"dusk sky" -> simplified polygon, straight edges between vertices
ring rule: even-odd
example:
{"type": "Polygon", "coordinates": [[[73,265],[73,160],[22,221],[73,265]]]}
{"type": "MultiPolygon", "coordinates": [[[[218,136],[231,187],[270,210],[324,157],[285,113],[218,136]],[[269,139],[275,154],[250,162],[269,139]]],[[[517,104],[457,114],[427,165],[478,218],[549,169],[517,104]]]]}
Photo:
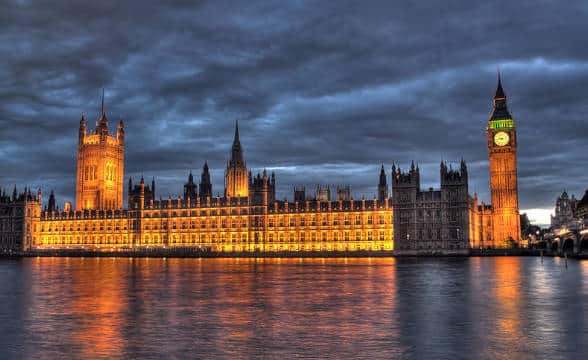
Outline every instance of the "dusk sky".
{"type": "Polygon", "coordinates": [[[101,91],[105,89],[105,108],[113,132],[120,116],[124,118],[126,134],[125,178],[156,177],[158,196],[179,195],[191,169],[198,178],[205,159],[212,169],[213,193],[223,193],[223,173],[230,151],[235,121],[239,120],[241,141],[248,167],[255,172],[265,167],[276,172],[279,198],[292,198],[292,185],[305,185],[311,193],[317,184],[351,184],[355,197],[374,197],[382,162],[389,177],[393,160],[405,168],[414,160],[420,164],[423,188],[438,187],[440,160],[458,162],[463,157],[469,165],[469,192],[489,202],[488,163],[485,128],[491,112],[498,67],[518,131],[518,159],[520,208],[541,224],[547,222],[556,197],[565,189],[581,198],[587,186],[588,120],[588,2],[584,1],[430,1],[240,1],[166,1],[156,5],[146,1],[0,1],[0,188],[40,187],[46,195],[54,188],[60,207],[75,196],[77,136],[81,112],[85,112],[91,130],[98,115],[101,91]]]}

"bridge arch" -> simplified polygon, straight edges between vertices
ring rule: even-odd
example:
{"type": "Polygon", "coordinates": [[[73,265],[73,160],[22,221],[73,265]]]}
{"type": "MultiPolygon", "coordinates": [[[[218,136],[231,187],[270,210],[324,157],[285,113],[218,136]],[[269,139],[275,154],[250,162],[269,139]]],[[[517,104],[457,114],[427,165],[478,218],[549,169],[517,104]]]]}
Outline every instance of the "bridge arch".
{"type": "Polygon", "coordinates": [[[582,252],[588,252],[588,238],[582,238],[580,241],[579,247],[579,251],[582,252]]]}
{"type": "Polygon", "coordinates": [[[556,240],[551,243],[551,249],[554,253],[558,251],[559,249],[559,240],[556,240]]]}

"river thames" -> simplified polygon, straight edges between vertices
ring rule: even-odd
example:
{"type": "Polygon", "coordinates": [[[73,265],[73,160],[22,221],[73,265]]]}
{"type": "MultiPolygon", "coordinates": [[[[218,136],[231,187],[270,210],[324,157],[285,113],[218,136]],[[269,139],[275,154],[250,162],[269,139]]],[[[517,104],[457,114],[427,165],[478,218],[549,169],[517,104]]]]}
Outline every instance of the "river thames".
{"type": "Polygon", "coordinates": [[[146,259],[110,258],[46,258],[0,259],[0,358],[294,358],[389,358],[582,359],[588,351],[588,261],[569,260],[566,268],[564,259],[528,257],[485,258],[396,259],[392,258],[316,259],[146,259]]]}

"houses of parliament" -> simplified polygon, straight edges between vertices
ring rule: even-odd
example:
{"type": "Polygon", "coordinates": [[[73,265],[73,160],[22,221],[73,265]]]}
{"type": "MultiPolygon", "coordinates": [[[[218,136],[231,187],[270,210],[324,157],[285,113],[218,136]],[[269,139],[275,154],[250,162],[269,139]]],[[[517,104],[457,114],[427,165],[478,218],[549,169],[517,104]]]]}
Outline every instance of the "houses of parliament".
{"type": "Polygon", "coordinates": [[[276,174],[265,172],[254,174],[248,169],[237,123],[225,175],[223,196],[213,196],[211,177],[207,162],[203,164],[199,181],[190,173],[183,189],[183,197],[158,199],[155,180],[124,178],[125,129],[121,119],[114,134],[110,129],[103,103],[93,132],[88,131],[85,115],[79,122],[76,191],[75,206],[69,203],[58,210],[53,192],[42,210],[43,198],[40,190],[35,193],[27,188],[0,191],[0,251],[25,252],[37,250],[83,249],[87,251],[171,248],[195,248],[217,253],[278,252],[350,252],[365,251],[412,255],[433,253],[466,254],[470,248],[495,248],[511,246],[520,240],[517,179],[517,140],[515,123],[507,107],[506,97],[499,77],[491,116],[487,123],[487,144],[489,156],[491,204],[478,203],[477,195],[471,196],[468,191],[468,169],[464,160],[455,165],[443,162],[439,165],[440,189],[420,189],[420,166],[393,164],[389,174],[382,164],[377,185],[377,197],[372,199],[352,199],[349,186],[337,188],[333,199],[328,187],[319,187],[315,194],[307,193],[304,187],[295,188],[292,200],[277,200],[276,195],[276,174]],[[127,208],[123,208],[124,184],[127,183],[127,208]]]}

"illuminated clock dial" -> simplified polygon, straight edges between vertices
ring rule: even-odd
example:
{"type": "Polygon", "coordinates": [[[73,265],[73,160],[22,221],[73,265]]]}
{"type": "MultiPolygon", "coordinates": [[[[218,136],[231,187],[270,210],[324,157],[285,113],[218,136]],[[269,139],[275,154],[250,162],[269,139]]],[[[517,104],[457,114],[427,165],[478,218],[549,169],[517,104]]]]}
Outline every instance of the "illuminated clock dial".
{"type": "Polygon", "coordinates": [[[503,131],[496,133],[494,136],[494,143],[498,146],[504,146],[508,144],[510,139],[508,134],[505,132],[501,132],[503,131]]]}

